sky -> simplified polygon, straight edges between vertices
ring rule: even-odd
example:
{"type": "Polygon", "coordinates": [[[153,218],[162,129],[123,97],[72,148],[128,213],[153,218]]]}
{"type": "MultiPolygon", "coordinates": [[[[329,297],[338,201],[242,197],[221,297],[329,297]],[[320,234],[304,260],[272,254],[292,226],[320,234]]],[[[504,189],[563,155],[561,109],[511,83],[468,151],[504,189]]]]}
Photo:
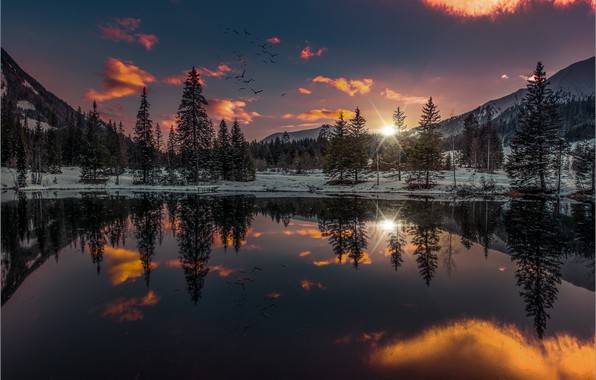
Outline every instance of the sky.
{"type": "Polygon", "coordinates": [[[175,121],[186,73],[194,66],[201,74],[204,95],[209,103],[207,110],[216,128],[222,118],[229,122],[237,117],[248,140],[261,139],[274,132],[303,130],[334,122],[341,110],[349,117],[358,106],[372,133],[392,122],[392,113],[398,107],[405,111],[407,126],[416,127],[423,104],[432,97],[443,119],[469,111],[489,100],[501,97],[525,86],[538,61],[542,61],[549,76],[573,63],[595,55],[595,0],[314,0],[284,1],[166,0],[81,2],[69,1],[21,0],[2,2],[1,44],[18,64],[49,90],[73,106],[88,112],[95,99],[102,118],[123,122],[127,131],[132,132],[143,86],[147,88],[152,121],[159,123],[166,136],[175,121]]]}

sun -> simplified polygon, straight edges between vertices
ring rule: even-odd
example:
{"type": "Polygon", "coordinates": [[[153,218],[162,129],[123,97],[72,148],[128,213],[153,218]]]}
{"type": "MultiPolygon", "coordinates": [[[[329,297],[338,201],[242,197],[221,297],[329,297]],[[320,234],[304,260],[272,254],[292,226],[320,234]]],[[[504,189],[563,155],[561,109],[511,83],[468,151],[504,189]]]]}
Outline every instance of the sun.
{"type": "Polygon", "coordinates": [[[380,132],[381,130],[382,135],[386,136],[390,136],[394,135],[396,131],[394,127],[391,125],[385,125],[381,128],[380,132]]]}

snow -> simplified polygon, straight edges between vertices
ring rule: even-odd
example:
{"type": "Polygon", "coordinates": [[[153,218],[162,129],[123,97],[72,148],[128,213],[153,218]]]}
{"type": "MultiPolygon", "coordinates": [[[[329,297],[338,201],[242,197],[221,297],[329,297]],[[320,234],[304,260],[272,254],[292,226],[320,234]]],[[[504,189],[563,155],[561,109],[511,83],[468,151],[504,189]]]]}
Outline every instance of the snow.
{"type": "Polygon", "coordinates": [[[36,91],[33,87],[27,80],[23,80],[23,86],[29,88],[33,91],[35,95],[39,95],[38,91],[36,91]]]}
{"type": "MultiPolygon", "coordinates": [[[[216,186],[216,194],[227,194],[253,193],[259,196],[319,196],[343,194],[357,194],[365,196],[381,196],[385,198],[401,198],[413,195],[429,195],[437,197],[453,197],[453,171],[444,171],[435,188],[424,190],[407,190],[403,173],[401,182],[397,181],[397,172],[380,172],[379,185],[376,184],[376,171],[365,172],[362,177],[364,182],[354,185],[327,185],[328,178],[319,170],[306,174],[295,174],[269,171],[257,173],[256,180],[251,182],[218,181],[214,183],[209,182],[203,183],[203,190],[209,190],[208,186],[216,186]]],[[[122,194],[144,191],[155,192],[198,192],[197,186],[134,185],[132,177],[128,172],[120,177],[120,185],[115,185],[115,177],[111,177],[106,184],[98,185],[83,184],[79,182],[80,169],[76,167],[64,167],[61,174],[45,174],[41,185],[30,185],[22,190],[28,192],[38,191],[59,192],[62,197],[70,193],[75,196],[82,191],[93,191],[118,192],[122,194]]],[[[480,185],[483,181],[494,181],[495,189],[486,195],[504,193],[509,190],[509,180],[503,171],[499,171],[494,174],[479,173],[467,168],[457,168],[456,173],[457,184],[459,189],[465,188],[475,190],[475,194],[482,196],[480,185]]],[[[1,167],[2,200],[14,199],[15,191],[5,191],[14,187],[16,175],[15,170],[1,167]]],[[[569,172],[563,176],[562,194],[575,193],[574,182],[569,172]]]]}
{"type": "Polygon", "coordinates": [[[17,107],[23,110],[36,110],[35,106],[28,101],[24,100],[22,100],[17,102],[17,107]]]}

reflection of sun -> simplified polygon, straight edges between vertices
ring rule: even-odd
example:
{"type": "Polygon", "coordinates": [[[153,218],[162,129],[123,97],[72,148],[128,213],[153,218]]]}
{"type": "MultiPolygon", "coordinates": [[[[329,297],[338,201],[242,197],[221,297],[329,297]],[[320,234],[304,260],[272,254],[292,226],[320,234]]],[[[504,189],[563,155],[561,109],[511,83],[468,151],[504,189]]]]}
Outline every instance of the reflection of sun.
{"type": "Polygon", "coordinates": [[[391,136],[395,134],[395,129],[392,125],[388,125],[388,124],[382,127],[380,131],[385,136],[391,136]]]}

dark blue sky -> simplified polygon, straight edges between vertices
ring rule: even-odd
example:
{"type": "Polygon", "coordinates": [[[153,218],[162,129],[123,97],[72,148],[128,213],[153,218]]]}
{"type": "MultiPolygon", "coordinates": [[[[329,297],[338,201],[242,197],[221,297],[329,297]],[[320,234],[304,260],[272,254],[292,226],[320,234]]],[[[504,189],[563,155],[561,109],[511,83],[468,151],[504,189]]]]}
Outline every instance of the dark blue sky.
{"type": "Polygon", "coordinates": [[[595,55],[595,21],[593,0],[557,0],[556,5],[546,0],[444,0],[220,1],[108,1],[100,2],[32,1],[2,2],[2,45],[20,65],[49,89],[72,105],[88,110],[93,99],[97,99],[104,118],[122,120],[130,131],[138,108],[140,90],[147,85],[153,120],[167,129],[173,121],[181,95],[180,79],[193,64],[203,72],[204,94],[210,102],[209,114],[217,124],[221,118],[239,117],[248,139],[261,138],[274,131],[311,128],[334,119],[338,109],[353,110],[357,105],[361,108],[371,131],[390,121],[392,112],[398,106],[405,108],[408,123],[412,126],[418,121],[422,102],[432,96],[443,117],[467,111],[488,100],[503,96],[525,85],[524,76],[529,76],[537,61],[542,60],[549,75],[577,61],[595,55]],[[280,43],[268,42],[264,52],[258,45],[276,36],[280,43]],[[224,78],[241,75],[244,69],[246,75],[238,80],[224,78]]]}

